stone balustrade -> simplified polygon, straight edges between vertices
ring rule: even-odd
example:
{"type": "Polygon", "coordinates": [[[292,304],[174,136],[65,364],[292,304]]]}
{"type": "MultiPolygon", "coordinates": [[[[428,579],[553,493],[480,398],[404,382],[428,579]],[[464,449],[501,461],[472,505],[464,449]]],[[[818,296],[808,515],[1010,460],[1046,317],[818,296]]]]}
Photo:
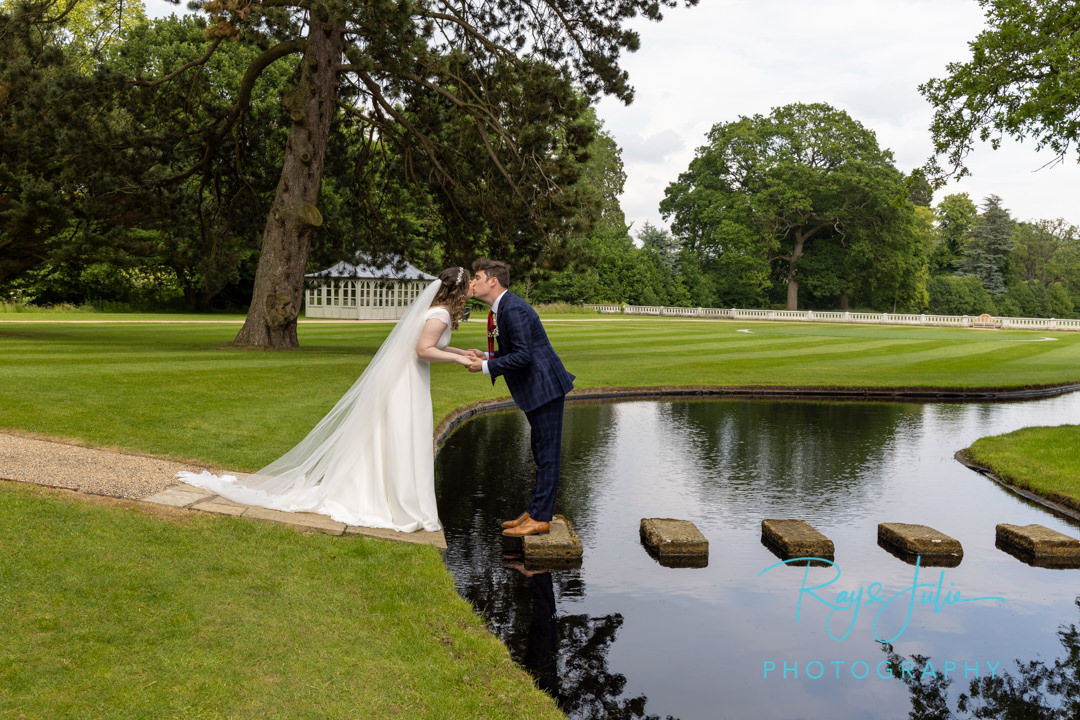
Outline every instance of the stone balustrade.
{"type": "Polygon", "coordinates": [[[688,318],[707,318],[741,320],[903,325],[1014,329],[1056,331],[1080,331],[1080,319],[990,317],[964,315],[958,316],[900,313],[868,313],[833,311],[752,309],[614,305],[587,305],[583,306],[605,316],[610,314],[688,318]]]}

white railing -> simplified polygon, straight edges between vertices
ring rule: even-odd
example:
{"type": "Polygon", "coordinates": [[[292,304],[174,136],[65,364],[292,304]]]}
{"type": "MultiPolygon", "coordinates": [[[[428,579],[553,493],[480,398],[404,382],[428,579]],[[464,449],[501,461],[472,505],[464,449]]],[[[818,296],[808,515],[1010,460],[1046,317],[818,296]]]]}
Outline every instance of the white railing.
{"type": "Polygon", "coordinates": [[[885,313],[866,313],[831,311],[811,311],[698,308],[654,306],[604,305],[585,305],[600,314],[613,314],[692,318],[712,318],[738,320],[749,320],[875,324],[924,325],[960,327],[989,327],[1005,329],[1045,330],[1062,331],[1080,331],[1080,319],[1028,318],[995,317],[989,318],[977,316],[950,316],[923,314],[885,313]]]}

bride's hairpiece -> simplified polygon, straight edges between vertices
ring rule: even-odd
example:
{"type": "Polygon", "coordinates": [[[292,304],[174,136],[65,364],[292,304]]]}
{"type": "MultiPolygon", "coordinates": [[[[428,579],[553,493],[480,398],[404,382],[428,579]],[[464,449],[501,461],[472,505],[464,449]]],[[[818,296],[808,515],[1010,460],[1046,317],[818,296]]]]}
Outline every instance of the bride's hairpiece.
{"type": "Polygon", "coordinates": [[[459,267],[457,275],[454,281],[451,284],[444,280],[443,284],[449,287],[460,285],[464,277],[465,271],[464,267],[459,267]]]}
{"type": "Polygon", "coordinates": [[[466,273],[465,269],[462,267],[458,267],[458,271],[455,279],[451,281],[446,279],[442,279],[442,285],[447,288],[455,287],[461,285],[462,282],[466,273]]]}

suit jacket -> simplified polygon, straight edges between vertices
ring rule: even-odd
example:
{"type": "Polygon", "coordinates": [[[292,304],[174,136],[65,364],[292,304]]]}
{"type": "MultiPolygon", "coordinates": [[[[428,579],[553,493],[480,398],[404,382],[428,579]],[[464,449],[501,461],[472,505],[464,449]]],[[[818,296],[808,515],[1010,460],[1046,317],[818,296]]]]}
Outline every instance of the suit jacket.
{"type": "Polygon", "coordinates": [[[492,378],[503,376],[515,402],[524,412],[529,412],[568,393],[573,387],[574,376],[566,371],[560,359],[551,346],[538,315],[528,303],[512,293],[506,291],[501,297],[496,318],[498,350],[488,359],[488,370],[492,378]]]}

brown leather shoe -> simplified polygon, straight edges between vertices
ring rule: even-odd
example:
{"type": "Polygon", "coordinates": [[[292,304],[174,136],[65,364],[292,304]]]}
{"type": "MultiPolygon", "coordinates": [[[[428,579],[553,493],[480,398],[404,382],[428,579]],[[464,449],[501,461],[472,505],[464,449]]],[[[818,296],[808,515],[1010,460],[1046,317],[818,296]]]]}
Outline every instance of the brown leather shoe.
{"type": "Polygon", "coordinates": [[[503,531],[503,535],[507,536],[516,537],[530,535],[548,534],[550,526],[549,522],[543,522],[534,520],[530,517],[519,525],[517,527],[509,528],[503,531]]]}
{"type": "Polygon", "coordinates": [[[502,526],[505,528],[513,528],[517,527],[526,521],[530,519],[529,513],[525,512],[515,519],[502,522],[502,526]]]}

